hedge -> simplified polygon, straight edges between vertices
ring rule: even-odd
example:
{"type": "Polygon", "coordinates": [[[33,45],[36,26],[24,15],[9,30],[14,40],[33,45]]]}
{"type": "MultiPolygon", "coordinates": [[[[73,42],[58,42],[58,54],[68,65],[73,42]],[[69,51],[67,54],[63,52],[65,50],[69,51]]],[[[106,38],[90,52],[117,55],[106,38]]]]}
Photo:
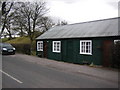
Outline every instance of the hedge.
{"type": "Polygon", "coordinates": [[[16,48],[16,52],[26,54],[30,55],[30,49],[31,45],[29,44],[11,44],[16,48]]]}

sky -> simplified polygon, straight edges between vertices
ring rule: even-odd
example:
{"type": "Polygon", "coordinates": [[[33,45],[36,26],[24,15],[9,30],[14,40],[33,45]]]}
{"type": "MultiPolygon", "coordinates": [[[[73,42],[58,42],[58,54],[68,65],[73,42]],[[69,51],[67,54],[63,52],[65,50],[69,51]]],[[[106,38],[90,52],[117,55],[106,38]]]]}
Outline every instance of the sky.
{"type": "Polygon", "coordinates": [[[118,4],[119,0],[46,0],[47,4],[47,7],[50,8],[49,15],[56,19],[64,20],[68,22],[69,23],[77,23],[81,22],[90,21],[96,20],[109,18],[118,17],[118,4]]]}
{"type": "MultiPolygon", "coordinates": [[[[47,3],[47,8],[49,8],[49,13],[46,14],[51,17],[54,21],[58,21],[56,22],[63,20],[64,22],[64,20],[68,22],[69,24],[83,22],[97,20],[101,19],[105,19],[109,18],[118,17],[118,4],[119,0],[43,0],[44,1],[47,3]]],[[[29,0],[30,2],[35,1],[33,0],[29,0]]],[[[42,1],[40,0],[38,0],[40,1],[42,1]]]]}

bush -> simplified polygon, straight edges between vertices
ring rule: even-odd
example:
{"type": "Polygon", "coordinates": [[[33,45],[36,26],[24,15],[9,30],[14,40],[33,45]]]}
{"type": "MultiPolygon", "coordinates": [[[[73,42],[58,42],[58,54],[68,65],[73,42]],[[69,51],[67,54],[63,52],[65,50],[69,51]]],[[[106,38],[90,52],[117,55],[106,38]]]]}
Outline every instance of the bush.
{"type": "Polygon", "coordinates": [[[30,46],[32,45],[28,44],[11,44],[16,48],[16,52],[26,54],[30,55],[30,46]]]}
{"type": "MultiPolygon", "coordinates": [[[[35,55],[36,47],[36,41],[34,40],[32,44],[33,45],[29,44],[31,43],[29,37],[27,36],[23,36],[25,37],[18,37],[14,39],[10,40],[6,41],[8,40],[3,40],[7,42],[5,43],[10,43],[11,44],[16,48],[16,52],[30,55],[31,54],[35,55]],[[30,49],[31,46],[32,48],[30,49]],[[31,53],[30,51],[31,50],[31,53]]],[[[35,32],[38,34],[40,33],[35,32]]]]}

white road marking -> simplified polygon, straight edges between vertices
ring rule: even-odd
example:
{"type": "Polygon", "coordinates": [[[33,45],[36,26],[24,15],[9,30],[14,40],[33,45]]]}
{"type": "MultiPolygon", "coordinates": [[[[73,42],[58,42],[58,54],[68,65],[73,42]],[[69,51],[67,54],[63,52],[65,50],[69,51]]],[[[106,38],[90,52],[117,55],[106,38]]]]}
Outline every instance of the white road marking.
{"type": "Polygon", "coordinates": [[[17,82],[21,84],[22,83],[24,82],[21,82],[21,81],[17,79],[5,72],[1,70],[0,71],[1,72],[11,78],[17,82]]]}

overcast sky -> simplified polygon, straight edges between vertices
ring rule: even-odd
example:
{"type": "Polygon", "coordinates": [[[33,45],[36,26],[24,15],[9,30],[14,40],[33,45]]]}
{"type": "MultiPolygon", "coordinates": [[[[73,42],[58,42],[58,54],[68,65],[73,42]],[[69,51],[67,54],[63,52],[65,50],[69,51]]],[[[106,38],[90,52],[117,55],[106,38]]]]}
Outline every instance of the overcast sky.
{"type": "Polygon", "coordinates": [[[51,9],[50,10],[48,14],[49,15],[55,19],[58,19],[67,21],[69,23],[75,23],[89,21],[101,19],[103,19],[117,17],[118,17],[118,4],[119,0],[43,0],[47,2],[47,7],[51,9]]]}

